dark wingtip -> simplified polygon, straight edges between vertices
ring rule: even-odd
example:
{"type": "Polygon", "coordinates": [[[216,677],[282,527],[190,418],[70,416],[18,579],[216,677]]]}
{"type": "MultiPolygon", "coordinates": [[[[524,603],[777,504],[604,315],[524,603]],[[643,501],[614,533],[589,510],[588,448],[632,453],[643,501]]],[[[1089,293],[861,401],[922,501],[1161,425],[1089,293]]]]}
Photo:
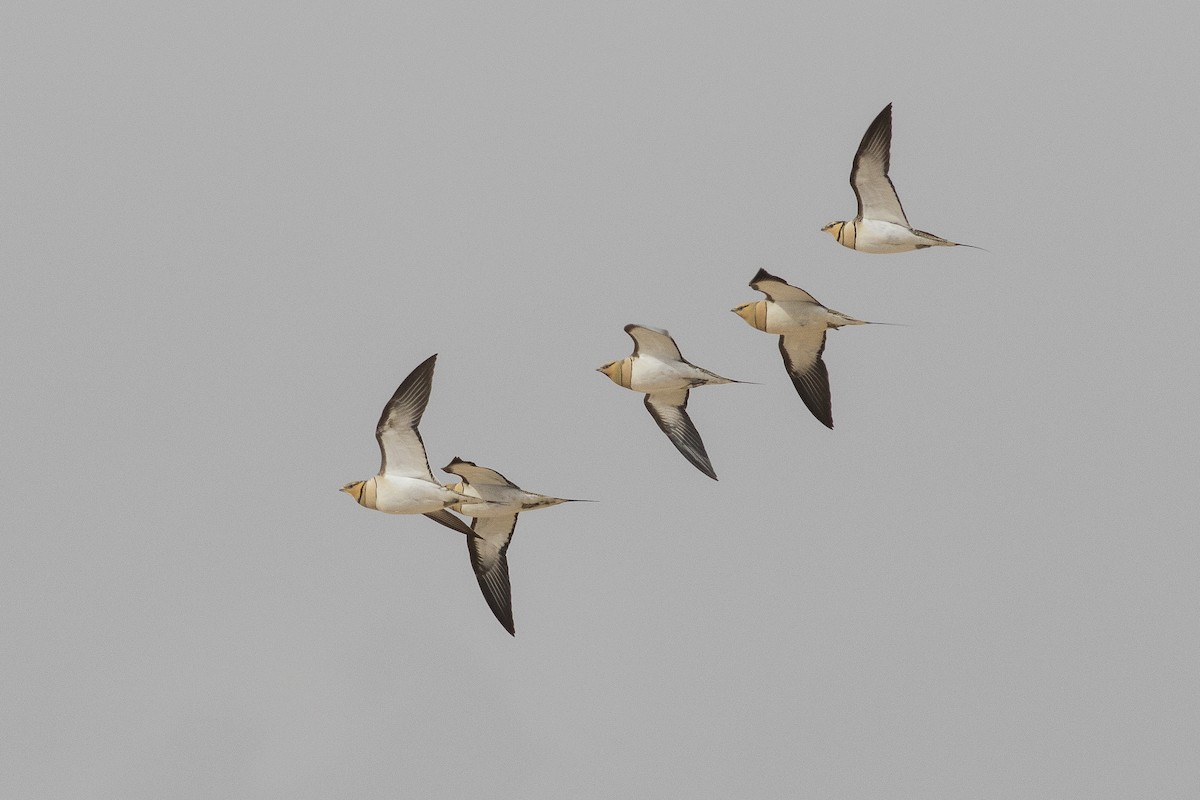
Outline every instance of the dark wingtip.
{"type": "Polygon", "coordinates": [[[453,474],[450,469],[456,465],[463,464],[473,466],[477,466],[472,462],[466,461],[457,456],[456,456],[441,470],[453,474]]]}
{"type": "Polygon", "coordinates": [[[773,275],[761,267],[752,279],[749,284],[752,288],[755,283],[764,280],[771,280],[780,281],[781,279],[773,275]]]}
{"type": "MultiPolygon", "coordinates": [[[[703,461],[695,457],[691,454],[685,452],[676,445],[685,459],[695,467],[698,471],[715,481],[719,480],[706,453],[703,454],[703,461]]],[[[673,439],[671,443],[675,444],[673,439]]]]}
{"type": "Polygon", "coordinates": [[[496,619],[509,634],[515,638],[515,624],[513,619],[511,605],[507,608],[500,608],[493,606],[489,600],[489,605],[496,619]]]}
{"type": "Polygon", "coordinates": [[[469,527],[460,519],[445,509],[440,511],[425,513],[424,516],[454,531],[464,534],[470,538],[481,538],[469,527]]]}
{"type": "Polygon", "coordinates": [[[889,102],[872,121],[867,130],[860,145],[860,150],[869,141],[877,136],[881,135],[881,131],[889,131],[886,135],[890,141],[890,132],[892,113],[892,103],[889,102]]]}

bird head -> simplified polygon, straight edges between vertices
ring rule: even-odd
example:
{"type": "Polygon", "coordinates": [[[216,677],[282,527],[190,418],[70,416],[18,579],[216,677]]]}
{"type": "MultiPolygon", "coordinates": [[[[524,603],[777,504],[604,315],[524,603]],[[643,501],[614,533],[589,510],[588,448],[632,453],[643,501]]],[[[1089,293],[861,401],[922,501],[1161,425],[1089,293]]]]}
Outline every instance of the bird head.
{"type": "Polygon", "coordinates": [[[824,226],[821,230],[828,233],[836,239],[840,239],[841,231],[845,224],[844,220],[843,221],[832,222],[824,226]]]}
{"type": "Polygon", "coordinates": [[[753,327],[760,330],[765,330],[766,320],[766,301],[756,301],[742,304],[732,309],[732,312],[736,314],[753,327]]]}
{"type": "Polygon", "coordinates": [[[630,384],[630,375],[631,371],[627,365],[631,359],[628,358],[617,361],[610,362],[596,369],[607,376],[615,383],[621,386],[628,388],[630,384]]]}
{"type": "Polygon", "coordinates": [[[339,490],[346,493],[357,501],[361,503],[364,489],[365,481],[360,481],[347,484],[339,490]]]}

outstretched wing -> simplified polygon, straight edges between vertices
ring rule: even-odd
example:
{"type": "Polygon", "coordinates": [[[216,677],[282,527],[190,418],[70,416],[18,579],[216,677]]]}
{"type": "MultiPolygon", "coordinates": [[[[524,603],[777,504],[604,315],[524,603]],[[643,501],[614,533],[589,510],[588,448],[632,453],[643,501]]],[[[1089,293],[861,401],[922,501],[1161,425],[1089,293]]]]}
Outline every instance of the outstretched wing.
{"type": "Polygon", "coordinates": [[[765,294],[770,301],[777,302],[806,302],[821,305],[813,296],[801,288],[790,285],[782,279],[772,275],[761,268],[750,283],[750,287],[765,294]]]}
{"type": "Polygon", "coordinates": [[[456,516],[447,510],[442,510],[423,514],[438,523],[457,532],[466,534],[470,540],[476,538],[475,532],[464,522],[456,516]]]}
{"type": "Polygon", "coordinates": [[[484,597],[496,618],[509,633],[515,636],[515,627],[512,613],[510,580],[506,555],[517,520],[517,514],[509,516],[475,518],[472,524],[476,536],[468,539],[468,546],[471,564],[484,597]]]}
{"type": "Polygon", "coordinates": [[[824,425],[833,429],[829,380],[826,366],[821,357],[824,349],[826,334],[825,329],[815,329],[812,333],[787,334],[780,337],[779,344],[785,368],[797,392],[812,414],[824,425]]]}
{"type": "Polygon", "coordinates": [[[442,471],[462,477],[470,486],[504,486],[519,489],[518,487],[499,473],[491,469],[477,466],[475,463],[455,457],[442,471]]]}
{"type": "Polygon", "coordinates": [[[433,480],[423,443],[417,428],[429,399],[435,362],[437,357],[436,353],[424,361],[408,375],[385,406],[377,426],[376,435],[381,451],[381,474],[433,480]]]}
{"type": "Polygon", "coordinates": [[[890,165],[891,123],[891,106],[890,102],[872,122],[864,135],[854,158],[850,181],[858,201],[858,218],[876,219],[910,227],[895,189],[888,175],[890,165]]]}
{"type": "Polygon", "coordinates": [[[686,411],[689,391],[686,389],[648,393],[644,401],[646,407],[661,429],[684,457],[698,469],[712,479],[718,480],[700,436],[686,411]]]}
{"type": "Polygon", "coordinates": [[[667,331],[634,324],[624,326],[625,332],[630,335],[635,344],[633,356],[644,355],[666,361],[682,361],[683,359],[679,349],[667,331]]]}

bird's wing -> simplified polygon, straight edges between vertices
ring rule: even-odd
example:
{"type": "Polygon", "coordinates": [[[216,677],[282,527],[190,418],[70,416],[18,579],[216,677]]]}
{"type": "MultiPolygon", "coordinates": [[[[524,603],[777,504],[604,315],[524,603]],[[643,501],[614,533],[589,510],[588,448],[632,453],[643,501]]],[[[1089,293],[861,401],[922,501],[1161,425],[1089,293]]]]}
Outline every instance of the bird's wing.
{"type": "Polygon", "coordinates": [[[717,479],[700,436],[686,411],[689,391],[685,389],[656,392],[647,394],[644,401],[646,407],[661,429],[685,458],[702,472],[712,479],[717,479]]]}
{"type": "Polygon", "coordinates": [[[464,522],[459,518],[447,510],[444,509],[439,511],[423,514],[427,517],[457,532],[465,534],[471,539],[477,538],[475,532],[464,522]]]}
{"type": "Polygon", "coordinates": [[[512,613],[510,580],[506,555],[517,520],[517,515],[476,518],[471,525],[476,535],[468,540],[468,545],[471,564],[484,597],[496,618],[509,633],[515,636],[515,628],[512,613]]]}
{"type": "Polygon", "coordinates": [[[488,468],[480,467],[473,463],[456,457],[443,471],[457,475],[465,480],[469,485],[477,487],[482,486],[504,486],[519,489],[516,485],[497,472],[488,468]]]}
{"type": "Polygon", "coordinates": [[[890,165],[891,123],[891,103],[880,112],[864,135],[854,158],[850,181],[858,201],[858,218],[876,219],[910,227],[895,189],[888,175],[890,165]]]}
{"type": "Polygon", "coordinates": [[[779,345],[785,368],[803,402],[817,419],[829,428],[833,427],[829,382],[827,368],[821,357],[825,346],[826,330],[814,329],[813,333],[790,333],[780,337],[779,345]]]}
{"type": "Polygon", "coordinates": [[[808,302],[821,305],[813,296],[801,288],[793,286],[760,268],[750,283],[750,287],[765,294],[770,301],[777,302],[808,302]]]}
{"type": "Polygon", "coordinates": [[[679,349],[667,331],[634,324],[624,326],[625,332],[630,335],[635,344],[633,356],[644,355],[666,361],[682,361],[683,359],[679,349]]]}
{"type": "Polygon", "coordinates": [[[429,399],[436,353],[414,369],[398,388],[384,408],[377,426],[376,435],[381,451],[381,474],[433,480],[423,443],[417,428],[429,399]]]}

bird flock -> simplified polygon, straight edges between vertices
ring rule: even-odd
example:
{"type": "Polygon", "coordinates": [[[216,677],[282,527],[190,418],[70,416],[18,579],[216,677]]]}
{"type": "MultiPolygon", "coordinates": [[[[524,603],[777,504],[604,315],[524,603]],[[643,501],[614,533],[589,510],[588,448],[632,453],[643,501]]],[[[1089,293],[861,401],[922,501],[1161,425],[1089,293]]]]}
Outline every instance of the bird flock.
{"type": "MultiPolygon", "coordinates": [[[[445,485],[434,479],[418,427],[431,393],[436,353],[417,366],[402,382],[384,408],[375,431],[382,457],[378,474],[367,480],[350,483],[341,488],[364,507],[392,514],[421,514],[466,536],[470,562],[483,595],[494,616],[509,633],[515,636],[507,555],[519,513],[574,501],[525,491],[494,470],[455,457],[443,470],[458,479],[445,485]],[[469,525],[452,511],[472,520],[469,525]]],[[[827,331],[849,325],[878,324],[860,320],[824,306],[808,292],[760,269],[748,285],[766,297],[731,309],[754,329],[779,336],[779,347],[785,369],[803,403],[819,422],[833,429],[828,370],[823,359],[827,331]]],[[[632,355],[597,368],[617,385],[644,395],[645,406],[661,430],[688,462],[711,479],[718,479],[698,431],[686,410],[691,388],[737,382],[686,361],[668,331],[632,323],[623,327],[634,343],[632,355]]],[[[911,227],[889,176],[892,119],[890,103],[872,120],[854,156],[850,179],[859,208],[855,219],[830,223],[822,229],[846,248],[880,255],[961,244],[911,227]]]]}

